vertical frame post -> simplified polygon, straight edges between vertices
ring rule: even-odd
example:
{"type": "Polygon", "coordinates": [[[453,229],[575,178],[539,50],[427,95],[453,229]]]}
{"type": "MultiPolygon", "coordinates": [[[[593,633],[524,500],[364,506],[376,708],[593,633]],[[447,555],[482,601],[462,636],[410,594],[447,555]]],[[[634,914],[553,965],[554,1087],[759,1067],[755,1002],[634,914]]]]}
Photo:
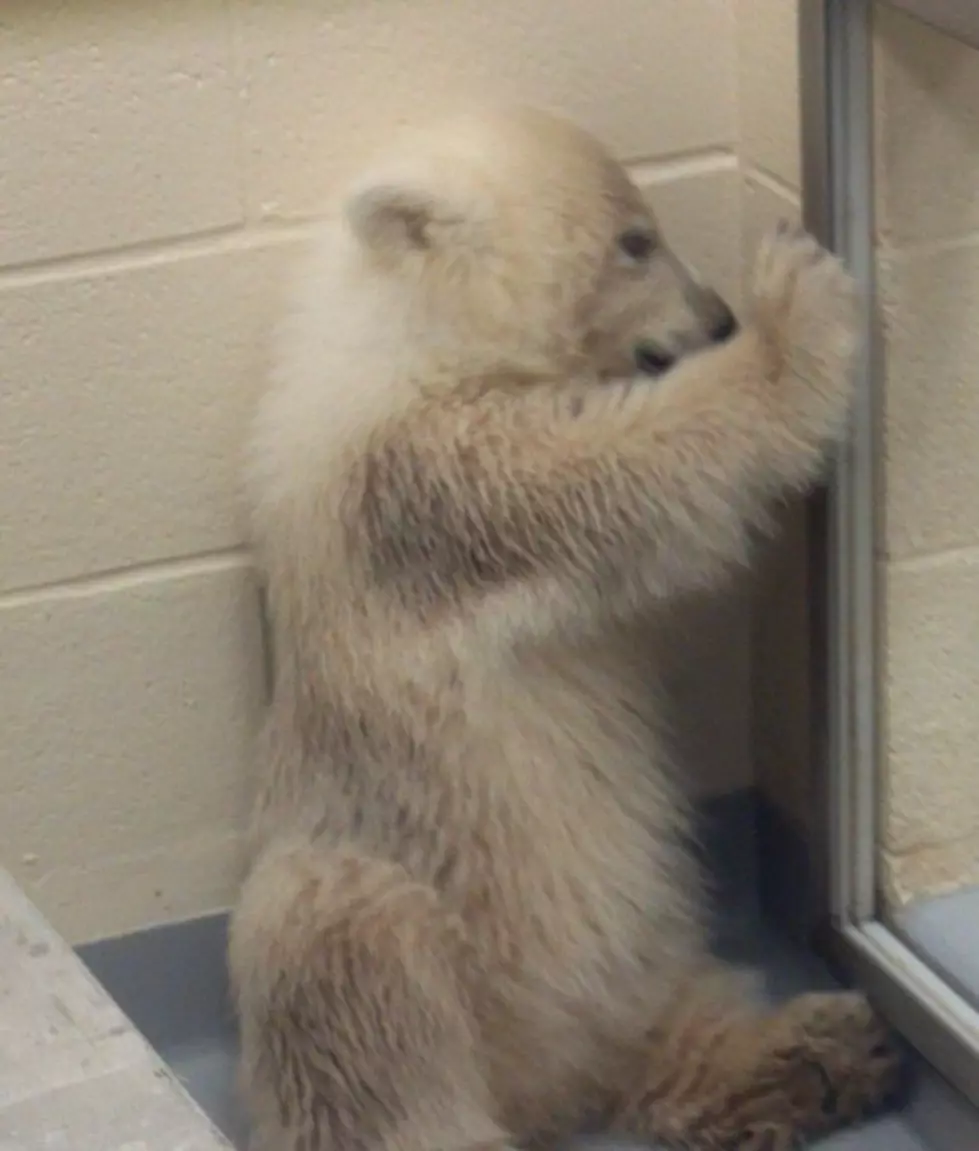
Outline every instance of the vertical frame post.
{"type": "Polygon", "coordinates": [[[856,398],[849,437],[836,454],[827,486],[812,498],[808,509],[810,584],[811,793],[818,811],[808,848],[813,864],[811,890],[805,894],[814,928],[872,916],[876,907],[877,779],[877,647],[876,510],[878,338],[875,321],[871,0],[800,0],[799,18],[802,125],[803,212],[807,228],[846,261],[857,280],[864,305],[865,336],[856,374],[856,398]]]}
{"type": "MultiPolygon", "coordinates": [[[[837,454],[828,486],[810,505],[811,683],[813,696],[810,769],[812,795],[824,797],[808,848],[812,861],[822,861],[822,879],[799,895],[826,926],[826,949],[859,981],[928,1061],[975,1104],[979,1104],[979,1012],[886,926],[879,916],[877,857],[880,779],[878,622],[883,606],[883,589],[878,578],[879,413],[881,409],[882,349],[875,313],[872,0],[799,0],[804,196],[804,216],[810,231],[845,260],[858,282],[866,307],[865,341],[856,376],[857,392],[849,438],[837,454]]],[[[895,6],[938,22],[940,4],[926,9],[925,0],[888,0],[895,6]]],[[[973,33],[979,35],[977,7],[947,0],[973,33]]],[[[962,23],[944,29],[965,39],[962,23]]]]}

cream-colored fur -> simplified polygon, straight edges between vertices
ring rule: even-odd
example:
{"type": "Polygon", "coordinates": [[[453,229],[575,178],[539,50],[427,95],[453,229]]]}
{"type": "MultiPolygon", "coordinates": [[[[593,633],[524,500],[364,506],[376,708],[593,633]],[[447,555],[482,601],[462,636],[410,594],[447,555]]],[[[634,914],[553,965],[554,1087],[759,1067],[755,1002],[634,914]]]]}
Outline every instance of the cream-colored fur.
{"type": "Polygon", "coordinates": [[[468,116],[408,138],[354,188],[314,249],[279,349],[278,371],[256,421],[249,476],[255,544],[266,579],[276,665],[251,871],[232,925],[231,964],[242,1025],[243,1079],[262,1149],[440,1151],[558,1135],[592,1119],[692,1146],[771,1146],[838,1123],[881,1099],[896,1062],[882,1029],[859,997],[813,997],[772,1016],[746,1014],[706,971],[698,881],[687,851],[685,802],[663,745],[655,680],[657,656],[630,637],[637,615],[668,612],[674,596],[715,584],[747,555],[749,536],[779,493],[808,484],[845,424],[857,327],[853,287],[839,264],[803,235],[773,235],[759,256],[746,324],[732,337],[729,310],[673,255],[625,171],[582,131],[538,112],[519,110],[468,116]],[[634,372],[636,347],[678,362],[655,380],[634,372]]]}

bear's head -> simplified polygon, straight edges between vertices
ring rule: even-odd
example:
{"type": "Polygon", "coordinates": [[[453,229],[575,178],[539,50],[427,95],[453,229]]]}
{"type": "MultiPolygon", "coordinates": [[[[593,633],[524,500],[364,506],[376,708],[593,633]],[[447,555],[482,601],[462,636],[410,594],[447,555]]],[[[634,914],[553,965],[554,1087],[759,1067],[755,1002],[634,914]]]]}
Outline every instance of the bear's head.
{"type": "Polygon", "coordinates": [[[664,239],[644,199],[623,168],[595,139],[567,122],[535,110],[517,109],[461,117],[405,137],[400,148],[369,171],[350,193],[344,206],[362,271],[384,304],[385,341],[407,342],[430,363],[452,372],[487,373],[589,372],[604,376],[661,373],[681,356],[728,337],[736,329],[732,312],[715,292],[698,282],[664,239]]]}

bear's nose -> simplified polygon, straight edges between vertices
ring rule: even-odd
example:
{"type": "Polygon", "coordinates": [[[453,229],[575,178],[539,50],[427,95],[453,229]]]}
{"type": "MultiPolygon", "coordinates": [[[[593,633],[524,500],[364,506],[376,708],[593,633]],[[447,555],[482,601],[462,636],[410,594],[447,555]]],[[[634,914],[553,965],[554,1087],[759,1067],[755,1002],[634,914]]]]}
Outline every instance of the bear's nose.
{"type": "Polygon", "coordinates": [[[733,337],[738,331],[738,322],[732,310],[726,304],[721,304],[721,310],[711,326],[709,333],[710,338],[713,343],[723,343],[733,337]]]}

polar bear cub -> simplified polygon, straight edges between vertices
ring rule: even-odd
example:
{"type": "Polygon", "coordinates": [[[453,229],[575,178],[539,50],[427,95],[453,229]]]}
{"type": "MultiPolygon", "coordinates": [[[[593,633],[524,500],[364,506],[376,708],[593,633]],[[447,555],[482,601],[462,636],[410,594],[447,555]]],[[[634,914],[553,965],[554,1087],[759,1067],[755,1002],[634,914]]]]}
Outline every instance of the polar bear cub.
{"type": "MultiPolygon", "coordinates": [[[[628,638],[634,620],[669,612],[676,596],[716,584],[747,557],[749,538],[780,494],[807,486],[846,424],[858,324],[854,287],[839,263],[807,236],[782,229],[761,246],[744,323],[681,262],[623,168],[589,135],[549,114],[519,109],[467,115],[405,137],[351,189],[312,250],[278,345],[277,368],[255,422],[248,477],[255,548],[266,584],[276,663],[255,818],[253,863],[233,919],[230,958],[243,1041],[242,1075],[259,1147],[275,1151],[463,1151],[554,1138],[591,1124],[684,1147],[783,1149],[877,1107],[897,1081],[898,1057],[888,1033],[859,994],[811,995],[772,1012],[750,1009],[708,961],[683,797],[660,737],[660,703],[628,638]]],[[[663,653],[639,652],[652,671],[663,653]]]]}

